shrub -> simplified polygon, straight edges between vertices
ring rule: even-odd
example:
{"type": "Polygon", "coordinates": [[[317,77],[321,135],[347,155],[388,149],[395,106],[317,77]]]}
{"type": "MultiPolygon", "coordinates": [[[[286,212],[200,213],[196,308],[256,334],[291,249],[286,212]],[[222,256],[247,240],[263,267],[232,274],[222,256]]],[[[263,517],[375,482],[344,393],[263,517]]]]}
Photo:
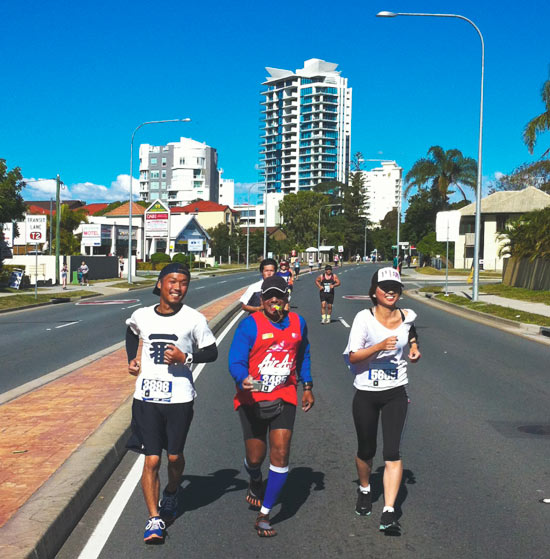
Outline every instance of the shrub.
{"type": "Polygon", "coordinates": [[[185,253],[175,253],[172,259],[172,262],[176,262],[180,263],[189,264],[189,256],[184,254],[185,253]]]}
{"type": "Polygon", "coordinates": [[[171,262],[171,259],[169,255],[163,252],[156,252],[151,255],[151,260],[154,264],[162,262],[171,262]]]}

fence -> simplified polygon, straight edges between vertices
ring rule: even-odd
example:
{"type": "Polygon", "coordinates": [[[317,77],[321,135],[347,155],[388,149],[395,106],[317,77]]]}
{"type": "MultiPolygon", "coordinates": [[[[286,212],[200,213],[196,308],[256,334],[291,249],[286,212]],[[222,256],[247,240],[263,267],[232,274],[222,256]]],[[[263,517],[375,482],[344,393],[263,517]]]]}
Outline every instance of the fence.
{"type": "Polygon", "coordinates": [[[550,260],[541,258],[533,260],[525,258],[518,259],[518,258],[511,257],[504,259],[503,278],[503,284],[515,287],[521,287],[533,290],[550,290],[550,260]]]}

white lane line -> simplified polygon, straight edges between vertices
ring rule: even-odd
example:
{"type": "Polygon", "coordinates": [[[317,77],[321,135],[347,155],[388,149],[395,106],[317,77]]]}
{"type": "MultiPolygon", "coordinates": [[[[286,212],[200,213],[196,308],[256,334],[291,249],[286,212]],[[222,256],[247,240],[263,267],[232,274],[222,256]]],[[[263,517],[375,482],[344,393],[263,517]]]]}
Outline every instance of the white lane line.
{"type": "Polygon", "coordinates": [[[71,326],[72,325],[77,324],[81,321],[74,321],[72,322],[60,325],[55,327],[56,329],[63,328],[67,326],[71,326]]]}
{"type": "Polygon", "coordinates": [[[128,309],[136,307],[141,305],[143,303],[138,303],[127,307],[128,309]]]}
{"type": "Polygon", "coordinates": [[[224,280],[217,283],[221,284],[226,283],[227,283],[228,280],[224,280]]]}
{"type": "Polygon", "coordinates": [[[203,289],[206,287],[204,286],[199,286],[197,287],[193,287],[193,290],[196,290],[194,291],[198,290],[203,289]]]}
{"type": "MultiPolygon", "coordinates": [[[[138,455],[130,471],[94,530],[78,557],[78,559],[97,559],[106,543],[110,535],[140,480],[143,468],[144,459],[144,455],[138,455]]],[[[243,315],[245,311],[240,311],[217,338],[218,345],[232,329],[235,324],[243,315]]],[[[193,380],[196,381],[206,364],[202,363],[197,365],[193,373],[193,380]]]]}
{"type": "Polygon", "coordinates": [[[338,319],[346,328],[350,328],[350,325],[342,318],[344,317],[338,317],[338,319]]]}
{"type": "Polygon", "coordinates": [[[51,328],[46,328],[46,331],[51,331],[51,328]]]}

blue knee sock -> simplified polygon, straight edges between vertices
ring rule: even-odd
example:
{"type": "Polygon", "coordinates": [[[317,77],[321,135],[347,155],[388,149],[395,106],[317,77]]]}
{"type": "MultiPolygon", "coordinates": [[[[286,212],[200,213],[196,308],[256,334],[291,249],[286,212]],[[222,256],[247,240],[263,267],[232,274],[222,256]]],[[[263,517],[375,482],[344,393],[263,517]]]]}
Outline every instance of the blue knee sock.
{"type": "Polygon", "coordinates": [[[284,467],[278,467],[271,464],[270,463],[269,472],[265,494],[261,509],[261,514],[268,514],[273,506],[274,506],[279,495],[285,483],[288,476],[288,466],[284,467]]]}
{"type": "Polygon", "coordinates": [[[260,468],[256,468],[254,469],[249,466],[245,456],[244,462],[244,466],[247,472],[252,480],[256,481],[262,478],[262,473],[260,468]]]}

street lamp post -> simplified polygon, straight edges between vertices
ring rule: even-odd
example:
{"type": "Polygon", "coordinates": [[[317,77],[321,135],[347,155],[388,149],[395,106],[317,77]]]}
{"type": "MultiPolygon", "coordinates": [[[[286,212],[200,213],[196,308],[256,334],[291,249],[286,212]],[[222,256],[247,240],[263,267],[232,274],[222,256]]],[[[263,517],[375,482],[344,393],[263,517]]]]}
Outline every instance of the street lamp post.
{"type": "Polygon", "coordinates": [[[325,204],[319,208],[318,217],[318,237],[317,248],[318,260],[320,256],[320,229],[321,221],[320,223],[321,216],[321,212],[323,208],[328,207],[341,206],[341,204],[325,204]]]}
{"type": "MultiPolygon", "coordinates": [[[[248,271],[249,267],[249,241],[250,219],[250,193],[251,189],[255,186],[257,186],[257,183],[253,183],[248,189],[248,200],[247,223],[247,234],[246,257],[246,268],[248,271]]],[[[264,247],[264,251],[265,253],[265,249],[264,247]]],[[[265,215],[264,218],[265,220],[265,215]]]]}
{"type": "Polygon", "coordinates": [[[366,219],[366,221],[364,231],[364,248],[363,259],[365,262],[366,256],[367,236],[368,219],[366,219]]]}
{"type": "Polygon", "coordinates": [[[185,118],[181,119],[174,119],[150,121],[144,122],[136,127],[132,134],[131,141],[130,173],[130,180],[129,195],[130,199],[129,204],[129,217],[128,240],[128,278],[127,280],[129,284],[133,283],[132,280],[132,222],[133,214],[132,216],[133,190],[132,188],[133,184],[133,143],[136,132],[145,125],[154,124],[178,122],[190,122],[191,118],[185,118]]]}
{"type": "Polygon", "coordinates": [[[377,14],[377,17],[385,17],[408,16],[431,17],[458,18],[465,21],[475,28],[479,36],[481,44],[481,75],[480,98],[479,140],[478,141],[478,166],[476,192],[475,226],[474,241],[474,266],[472,296],[472,301],[477,301],[479,293],[479,260],[480,238],[481,216],[481,191],[482,169],[482,148],[483,126],[483,107],[484,85],[484,41],[483,36],[480,30],[473,21],[461,15],[455,14],[413,13],[395,13],[387,11],[382,11],[377,14]]]}

